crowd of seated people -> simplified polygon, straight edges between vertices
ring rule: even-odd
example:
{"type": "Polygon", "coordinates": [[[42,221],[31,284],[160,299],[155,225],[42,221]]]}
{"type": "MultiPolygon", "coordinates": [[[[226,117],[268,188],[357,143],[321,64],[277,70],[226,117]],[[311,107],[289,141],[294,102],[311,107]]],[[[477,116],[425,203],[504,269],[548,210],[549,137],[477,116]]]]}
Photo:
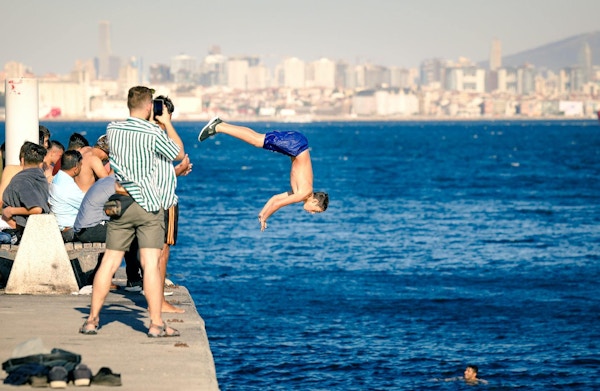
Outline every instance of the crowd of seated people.
{"type": "Polygon", "coordinates": [[[51,134],[47,127],[39,125],[39,143],[25,141],[20,150],[20,169],[8,183],[2,194],[2,218],[0,222],[0,243],[19,244],[26,225],[28,216],[34,214],[50,213],[55,216],[64,242],[80,241],[74,228],[75,221],[85,194],[97,180],[108,176],[111,170],[108,161],[108,143],[104,134],[92,147],[84,136],[74,132],[70,137],[66,151],[61,141],[51,139],[51,134]]]}

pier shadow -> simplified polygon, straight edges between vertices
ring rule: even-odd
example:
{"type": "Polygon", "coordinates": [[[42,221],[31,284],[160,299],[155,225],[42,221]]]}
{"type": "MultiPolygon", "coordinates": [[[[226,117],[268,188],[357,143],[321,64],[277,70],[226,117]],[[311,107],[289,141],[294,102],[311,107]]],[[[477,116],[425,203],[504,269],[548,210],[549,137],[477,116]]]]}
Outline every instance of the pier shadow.
{"type": "MultiPolygon", "coordinates": [[[[110,291],[109,295],[116,295],[121,297],[114,299],[107,299],[100,313],[100,330],[105,326],[114,322],[118,322],[131,327],[135,331],[146,333],[148,330],[148,319],[147,302],[144,296],[138,292],[129,292],[122,289],[110,291]]],[[[90,305],[83,307],[75,307],[75,309],[84,315],[81,322],[83,323],[89,314],[90,310],[90,305]]]]}

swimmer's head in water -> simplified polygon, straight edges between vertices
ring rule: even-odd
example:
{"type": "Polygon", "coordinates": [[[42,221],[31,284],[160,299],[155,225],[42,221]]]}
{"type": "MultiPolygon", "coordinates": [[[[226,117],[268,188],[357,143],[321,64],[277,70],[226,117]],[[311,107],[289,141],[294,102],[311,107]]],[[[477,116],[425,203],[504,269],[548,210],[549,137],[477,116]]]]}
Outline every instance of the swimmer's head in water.
{"type": "Polygon", "coordinates": [[[478,369],[479,368],[475,365],[468,365],[465,370],[464,373],[464,377],[466,381],[472,381],[477,379],[478,369]]]}

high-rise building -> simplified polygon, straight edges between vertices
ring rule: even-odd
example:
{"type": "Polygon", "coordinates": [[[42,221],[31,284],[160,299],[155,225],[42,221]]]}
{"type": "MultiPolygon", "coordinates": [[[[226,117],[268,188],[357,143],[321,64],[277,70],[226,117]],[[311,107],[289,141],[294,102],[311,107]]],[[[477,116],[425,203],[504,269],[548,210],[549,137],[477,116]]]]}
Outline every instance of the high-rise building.
{"type": "Polygon", "coordinates": [[[149,71],[149,79],[150,83],[155,84],[166,83],[172,80],[170,72],[170,67],[164,64],[151,64],[149,71]]]}
{"type": "Polygon", "coordinates": [[[117,57],[112,55],[110,29],[110,21],[99,21],[99,35],[98,70],[97,68],[98,75],[98,79],[105,80],[115,80],[119,77],[120,63],[120,59],[117,57]]]}
{"type": "Polygon", "coordinates": [[[401,67],[393,66],[390,69],[390,87],[403,88],[407,88],[414,87],[414,74],[415,69],[414,68],[411,76],[411,69],[401,67]]]}
{"type": "Polygon", "coordinates": [[[100,21],[99,25],[98,68],[98,78],[103,79],[109,78],[110,72],[109,70],[110,68],[111,44],[110,39],[110,22],[106,21],[100,21]]]}
{"type": "Polygon", "coordinates": [[[371,89],[375,89],[384,87],[389,85],[390,77],[389,68],[379,65],[369,64],[365,64],[365,87],[371,89]]]}
{"type": "Polygon", "coordinates": [[[585,83],[589,82],[593,80],[593,75],[592,56],[591,49],[589,44],[586,40],[583,44],[579,53],[578,60],[582,75],[582,82],[585,83]]]}
{"type": "Polygon", "coordinates": [[[338,88],[349,88],[349,82],[347,78],[350,67],[348,64],[342,61],[336,62],[335,79],[335,86],[338,88]]]}
{"type": "Polygon", "coordinates": [[[492,71],[497,71],[502,65],[502,54],[501,41],[495,37],[492,42],[491,51],[490,50],[489,69],[492,71]]]}
{"type": "Polygon", "coordinates": [[[448,65],[448,61],[443,59],[437,58],[424,60],[420,65],[420,84],[423,86],[427,86],[431,85],[435,83],[439,83],[443,84],[445,77],[445,70],[448,65]]]}
{"type": "Polygon", "coordinates": [[[215,54],[213,48],[208,56],[205,57],[200,67],[200,77],[199,81],[200,85],[207,86],[226,85],[227,81],[226,64],[228,58],[221,54],[215,54]]]}
{"type": "Polygon", "coordinates": [[[197,69],[197,62],[196,58],[185,54],[181,54],[171,58],[170,66],[170,70],[175,82],[178,83],[191,83],[194,79],[197,69]]]}

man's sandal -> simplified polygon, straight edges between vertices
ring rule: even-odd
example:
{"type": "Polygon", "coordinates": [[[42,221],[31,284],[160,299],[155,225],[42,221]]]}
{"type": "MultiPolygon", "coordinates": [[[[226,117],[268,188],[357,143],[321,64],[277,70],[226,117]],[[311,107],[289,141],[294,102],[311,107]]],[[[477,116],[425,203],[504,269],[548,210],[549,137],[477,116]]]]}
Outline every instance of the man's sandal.
{"type": "Polygon", "coordinates": [[[86,319],[85,321],[79,330],[80,334],[92,335],[96,335],[99,328],[99,322],[94,323],[90,322],[86,319]],[[93,329],[88,328],[88,326],[93,326],[93,329]]]}
{"type": "Polygon", "coordinates": [[[163,321],[163,325],[161,326],[155,324],[151,322],[149,328],[147,335],[150,338],[176,337],[179,337],[180,335],[179,331],[173,328],[169,328],[173,331],[171,333],[167,333],[167,326],[166,322],[163,321]],[[157,333],[153,333],[149,331],[154,327],[156,328],[160,331],[157,333]]]}

